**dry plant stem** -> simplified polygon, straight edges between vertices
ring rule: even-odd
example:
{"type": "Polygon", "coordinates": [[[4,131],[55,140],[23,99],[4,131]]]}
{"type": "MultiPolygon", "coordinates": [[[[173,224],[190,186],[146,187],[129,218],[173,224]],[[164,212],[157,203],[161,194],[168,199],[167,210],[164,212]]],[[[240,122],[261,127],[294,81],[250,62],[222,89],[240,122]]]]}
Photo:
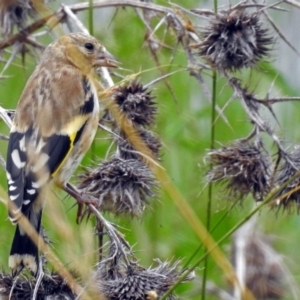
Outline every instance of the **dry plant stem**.
{"type": "MultiPolygon", "coordinates": [[[[196,78],[196,79],[202,88],[204,94],[211,104],[212,95],[211,97],[211,95],[200,72],[201,71],[190,66],[190,75],[196,78]]],[[[220,107],[216,106],[216,109],[219,115],[228,126],[232,129],[228,120],[225,115],[224,115],[222,110],[220,107]]]]}
{"type": "Polygon", "coordinates": [[[1,154],[0,155],[0,163],[5,170],[6,168],[6,162],[4,158],[3,158],[1,154]]]}
{"type": "MultiPolygon", "coordinates": [[[[296,48],[289,42],[281,31],[280,29],[275,23],[269,15],[264,9],[263,12],[262,12],[271,25],[283,41],[299,56],[300,56],[300,54],[296,48]]],[[[257,4],[257,1],[255,0],[252,1],[256,4],[257,4]]]]}
{"type": "Polygon", "coordinates": [[[25,40],[26,43],[32,46],[36,49],[38,49],[42,51],[44,51],[46,47],[43,45],[33,40],[32,38],[26,37],[25,40]]]}
{"type": "Polygon", "coordinates": [[[0,106],[0,115],[1,119],[5,122],[8,127],[11,128],[12,124],[12,120],[10,118],[7,113],[7,110],[0,106]]]}
{"type": "Polygon", "coordinates": [[[270,9],[268,8],[282,11],[286,11],[285,9],[275,6],[284,2],[284,0],[281,0],[274,4],[267,6],[264,4],[244,4],[246,5],[240,4],[240,3],[232,7],[232,10],[236,8],[242,9],[253,8],[262,8],[263,10],[270,9]]]}
{"type": "MultiPolygon", "coordinates": [[[[160,78],[163,80],[166,86],[173,98],[176,104],[178,101],[174,92],[167,78],[166,74],[165,74],[163,69],[159,61],[159,59],[156,53],[151,45],[151,41],[149,42],[148,43],[148,48],[151,54],[159,72],[161,76],[160,78]]],[[[147,35],[150,36],[153,34],[150,32],[148,32],[147,35]]]]}
{"type": "Polygon", "coordinates": [[[260,115],[258,111],[258,109],[253,109],[249,103],[251,101],[253,101],[253,99],[249,100],[246,93],[243,89],[238,79],[234,77],[230,76],[227,72],[225,75],[234,92],[235,96],[240,99],[245,111],[250,119],[252,121],[256,128],[257,132],[264,132],[268,134],[273,140],[277,147],[280,153],[286,161],[288,161],[293,168],[297,169],[293,162],[291,161],[285,151],[285,150],[281,144],[279,137],[275,134],[275,132],[271,129],[260,115]]]}
{"type": "Polygon", "coordinates": [[[56,14],[58,13],[54,13],[52,14],[44,17],[38,20],[21,31],[8,37],[0,42],[0,50],[1,50],[12,45],[17,41],[21,42],[25,42],[28,35],[32,34],[32,33],[41,28],[50,20],[51,20],[54,16],[59,23],[63,15],[56,14]]]}
{"type": "MultiPolygon", "coordinates": [[[[60,23],[64,17],[66,17],[65,7],[61,8],[55,12],[51,14],[45,16],[45,13],[48,13],[48,9],[47,11],[39,6],[36,6],[37,11],[45,17],[40,19],[23,29],[22,31],[12,35],[0,42],[0,50],[1,50],[12,45],[17,41],[24,42],[27,36],[31,34],[35,31],[41,28],[49,22],[51,28],[60,23]]],[[[93,7],[96,8],[106,7],[127,6],[136,7],[150,10],[165,14],[170,12],[175,18],[176,16],[172,10],[162,6],[157,5],[150,3],[139,2],[133,1],[115,1],[93,1],[93,7]]],[[[67,6],[73,13],[88,9],[90,6],[89,2],[85,2],[87,3],[83,3],[67,6]]],[[[39,1],[35,1],[35,3],[39,3],[39,1]]]]}
{"type": "Polygon", "coordinates": [[[111,239],[112,242],[115,243],[116,247],[116,253],[120,253],[121,252],[125,261],[127,265],[130,265],[129,261],[125,252],[123,248],[123,244],[129,251],[131,250],[129,245],[128,244],[118,231],[111,225],[111,223],[106,220],[101,214],[98,209],[96,209],[94,205],[90,204],[88,204],[89,209],[91,210],[107,230],[107,233],[111,239]]]}
{"type": "Polygon", "coordinates": [[[169,2],[171,6],[177,8],[181,11],[189,14],[199,18],[199,16],[205,15],[204,16],[212,15],[215,13],[211,10],[203,9],[190,9],[190,10],[185,8],[181,6],[176,3],[172,2],[169,2]]]}
{"type": "Polygon", "coordinates": [[[9,137],[5,135],[0,133],[0,140],[8,141],[9,139],[9,137]]]}
{"type": "Polygon", "coordinates": [[[298,1],[292,0],[284,0],[282,1],[288,4],[292,5],[298,8],[300,8],[300,3],[298,1]]]}
{"type": "Polygon", "coordinates": [[[96,233],[98,237],[98,256],[99,262],[101,262],[103,257],[103,236],[104,232],[103,230],[104,228],[102,223],[97,217],[96,224],[96,233]]]}
{"type": "Polygon", "coordinates": [[[144,85],[144,88],[150,88],[152,86],[168,77],[169,77],[177,73],[182,71],[186,71],[187,70],[186,68],[182,68],[182,69],[177,70],[166,74],[160,77],[155,78],[155,79],[148,83],[144,85]]]}
{"type": "Polygon", "coordinates": [[[43,265],[43,263],[41,259],[39,262],[39,266],[38,277],[37,277],[35,286],[32,298],[34,299],[32,300],[35,300],[37,296],[39,287],[41,283],[44,276],[43,265]]]}
{"type": "Polygon", "coordinates": [[[279,97],[277,98],[258,99],[252,99],[264,105],[267,105],[285,102],[293,102],[300,101],[300,97],[279,97]]]}
{"type": "MultiPolygon", "coordinates": [[[[93,1],[93,7],[95,8],[108,7],[116,7],[120,6],[122,7],[127,6],[135,8],[139,8],[144,9],[151,10],[156,12],[165,14],[166,13],[174,14],[174,12],[172,9],[162,6],[158,5],[148,2],[139,2],[131,0],[109,0],[105,1],[93,1]]],[[[70,5],[70,8],[75,12],[85,10],[89,8],[89,4],[90,3],[86,2],[84,3],[80,3],[72,5],[70,5]]]]}
{"type": "Polygon", "coordinates": [[[82,22],[81,22],[70,8],[69,6],[62,4],[63,11],[64,11],[66,15],[69,20],[67,21],[71,21],[74,22],[77,27],[79,30],[79,31],[83,32],[87,34],[89,34],[89,32],[85,27],[82,22]]]}
{"type": "Polygon", "coordinates": [[[12,50],[13,50],[10,56],[2,70],[0,74],[0,76],[2,76],[9,66],[13,61],[16,57],[17,55],[20,51],[22,47],[21,43],[17,42],[13,45],[12,50]]]}

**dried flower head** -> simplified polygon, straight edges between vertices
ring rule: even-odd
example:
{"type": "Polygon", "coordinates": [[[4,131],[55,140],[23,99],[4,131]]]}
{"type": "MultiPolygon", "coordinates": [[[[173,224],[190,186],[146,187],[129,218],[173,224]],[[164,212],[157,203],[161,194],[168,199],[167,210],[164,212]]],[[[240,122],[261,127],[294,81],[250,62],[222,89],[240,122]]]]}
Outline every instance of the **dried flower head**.
{"type": "MultiPolygon", "coordinates": [[[[139,129],[137,132],[145,144],[150,150],[155,158],[159,159],[160,157],[161,142],[159,137],[152,132],[148,130],[144,129],[139,129]]],[[[117,142],[118,152],[120,156],[121,157],[125,159],[140,159],[142,155],[139,153],[125,136],[122,133],[120,137],[118,137],[117,142]]]]}
{"type": "MultiPolygon", "coordinates": [[[[14,27],[17,27],[19,29],[23,29],[26,25],[28,17],[32,17],[35,15],[34,0],[1,0],[0,3],[0,30],[3,36],[7,36],[13,32],[14,27]]],[[[49,0],[40,0],[39,2],[47,3],[49,0]]]]}
{"type": "Polygon", "coordinates": [[[91,169],[85,174],[80,175],[81,183],[80,181],[79,187],[83,192],[96,198],[99,200],[99,208],[104,211],[109,211],[118,214],[129,214],[132,216],[140,216],[144,209],[148,197],[153,197],[157,183],[151,171],[141,160],[131,159],[126,160],[119,157],[115,157],[110,160],[105,161],[98,167],[94,169],[91,169]]]}
{"type": "MultiPolygon", "coordinates": [[[[256,299],[260,300],[271,299],[285,299],[284,296],[287,290],[286,285],[291,277],[291,274],[285,265],[281,255],[273,248],[269,237],[259,231],[256,227],[255,219],[252,219],[246,223],[235,233],[233,243],[233,251],[232,256],[233,264],[240,282],[248,288],[256,299]]],[[[293,293],[295,289],[292,283],[291,286],[293,293]]],[[[238,291],[235,291],[235,296],[237,296],[238,291]]]]}
{"type": "Polygon", "coordinates": [[[123,113],[127,116],[127,118],[137,125],[143,125],[141,126],[150,125],[153,123],[154,119],[157,109],[155,105],[154,98],[151,94],[151,91],[149,91],[136,81],[133,81],[126,85],[118,87],[113,97],[123,113]]]}
{"type": "Polygon", "coordinates": [[[32,8],[31,4],[29,0],[9,0],[7,1],[1,1],[0,8],[0,17],[1,33],[5,36],[12,33],[14,26],[18,27],[19,28],[23,28],[27,19],[28,15],[32,12],[32,8]]]}
{"type": "Polygon", "coordinates": [[[204,57],[213,67],[221,71],[231,71],[240,69],[244,67],[252,67],[261,59],[269,53],[269,46],[273,44],[274,42],[273,38],[269,35],[268,30],[263,28],[259,13],[248,13],[243,9],[226,10],[219,13],[214,15],[213,15],[209,26],[202,33],[203,42],[200,45],[200,55],[204,57]]]}
{"type": "MultiPolygon", "coordinates": [[[[285,208],[294,206],[291,203],[296,203],[298,212],[300,208],[300,175],[287,185],[287,186],[280,190],[276,204],[278,206],[282,206],[285,208]]],[[[288,156],[288,160],[286,160],[282,167],[279,171],[276,182],[276,185],[279,186],[287,181],[298,172],[300,171],[300,148],[298,145],[288,156]]]]}
{"type": "MultiPolygon", "coordinates": [[[[109,300],[134,300],[155,299],[159,299],[175,282],[180,276],[184,270],[177,271],[178,267],[179,261],[175,262],[172,266],[169,262],[163,262],[156,260],[159,265],[155,268],[150,268],[146,269],[136,264],[131,264],[128,266],[121,266],[119,263],[116,267],[120,269],[120,270],[112,272],[107,272],[107,267],[101,264],[97,273],[99,289],[105,296],[109,300]],[[110,276],[107,274],[114,274],[114,276],[110,276]]],[[[191,274],[184,281],[192,280],[195,275],[191,274]]],[[[176,297],[172,294],[166,299],[173,299],[176,297]]]]}
{"type": "Polygon", "coordinates": [[[212,168],[207,175],[208,182],[225,182],[227,188],[230,194],[228,195],[242,199],[251,193],[256,201],[261,201],[264,196],[269,190],[270,168],[270,160],[261,146],[252,145],[246,142],[242,142],[240,141],[228,147],[224,147],[220,149],[212,151],[208,154],[211,162],[212,168]]]}
{"type": "MultiPolygon", "coordinates": [[[[1,272],[0,277],[0,299],[7,299],[11,292],[11,297],[9,299],[16,300],[33,299],[33,295],[36,283],[36,278],[28,277],[24,275],[15,278],[10,275],[1,272]]],[[[36,299],[54,300],[59,299],[69,300],[73,300],[77,297],[72,291],[68,285],[65,280],[58,275],[54,273],[52,274],[48,274],[44,276],[39,286],[36,299]]]]}

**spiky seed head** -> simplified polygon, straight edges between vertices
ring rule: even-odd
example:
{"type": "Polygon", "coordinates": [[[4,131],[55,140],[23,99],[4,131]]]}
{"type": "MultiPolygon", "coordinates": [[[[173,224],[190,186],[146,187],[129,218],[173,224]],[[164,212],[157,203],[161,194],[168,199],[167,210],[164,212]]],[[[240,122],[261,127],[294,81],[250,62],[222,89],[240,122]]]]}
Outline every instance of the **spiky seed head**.
{"type": "Polygon", "coordinates": [[[203,31],[201,35],[203,40],[199,46],[199,54],[205,58],[207,62],[220,71],[234,71],[246,67],[252,67],[261,59],[268,56],[271,47],[270,46],[274,44],[274,40],[270,35],[268,30],[263,28],[260,14],[256,12],[252,13],[248,12],[244,9],[229,9],[229,10],[218,12],[220,13],[211,16],[210,24],[203,31]]]}
{"type": "Polygon", "coordinates": [[[130,159],[126,160],[119,157],[113,157],[112,159],[102,162],[99,166],[94,169],[90,169],[87,173],[80,175],[80,179],[79,188],[84,192],[98,199],[99,201],[99,208],[104,211],[108,211],[118,215],[119,214],[128,214],[132,216],[141,216],[145,206],[148,202],[147,198],[154,196],[157,183],[152,172],[142,161],[135,159],[130,159]]]}
{"type": "Polygon", "coordinates": [[[14,27],[23,28],[25,25],[28,15],[31,14],[33,9],[29,0],[10,0],[8,1],[1,1],[0,8],[0,18],[1,32],[3,36],[6,36],[12,33],[14,27]]]}
{"type": "MultiPolygon", "coordinates": [[[[17,27],[18,29],[22,29],[28,24],[26,24],[29,17],[34,17],[36,13],[34,3],[34,1],[30,0],[0,0],[0,32],[3,36],[7,36],[13,32],[14,27],[17,27]]],[[[38,2],[46,3],[52,0],[41,0],[38,2]]]]}
{"type": "MultiPolygon", "coordinates": [[[[178,261],[172,265],[168,262],[161,262],[157,259],[158,265],[156,268],[150,268],[146,269],[136,264],[134,264],[124,267],[122,271],[114,272],[120,275],[117,277],[107,278],[107,273],[103,267],[100,268],[97,273],[99,289],[104,293],[106,299],[113,300],[136,300],[153,299],[154,296],[158,296],[154,299],[159,299],[176,281],[185,270],[178,270],[178,261]]],[[[194,276],[192,273],[185,281],[192,280],[194,276]]],[[[167,299],[175,299],[175,295],[171,294],[167,299]]]]}
{"type": "Polygon", "coordinates": [[[208,155],[212,168],[207,174],[207,178],[209,182],[221,182],[225,183],[227,191],[231,197],[242,199],[251,193],[256,201],[261,201],[269,189],[269,182],[271,174],[271,165],[270,160],[267,154],[261,146],[257,146],[246,142],[237,142],[232,145],[211,151],[208,155]]]}
{"type": "Polygon", "coordinates": [[[130,120],[136,125],[146,126],[151,125],[154,121],[155,115],[157,111],[156,104],[154,98],[151,94],[151,91],[149,91],[136,81],[134,81],[123,86],[119,86],[113,96],[114,99],[120,108],[120,109],[127,117],[130,120]]]}
{"type": "MultiPolygon", "coordinates": [[[[278,199],[275,203],[275,207],[281,207],[286,208],[290,210],[295,207],[293,204],[296,204],[296,209],[299,213],[300,207],[300,176],[297,176],[295,179],[282,189],[281,188],[278,195],[278,199]]],[[[296,146],[290,154],[288,154],[288,159],[286,159],[283,165],[279,170],[276,180],[276,186],[280,187],[283,184],[287,181],[291,179],[296,173],[300,171],[300,146],[296,146]]]]}
{"type": "MultiPolygon", "coordinates": [[[[156,159],[160,159],[160,150],[162,146],[160,138],[151,131],[141,128],[137,131],[137,132],[139,136],[148,148],[149,148],[153,155],[156,159]]],[[[119,155],[124,159],[140,159],[143,155],[136,150],[134,146],[131,143],[126,137],[125,135],[121,133],[119,137],[118,135],[117,142],[117,147],[119,155]]]]}
{"type": "MultiPolygon", "coordinates": [[[[16,300],[33,299],[33,295],[36,283],[36,279],[32,277],[28,277],[24,274],[15,278],[10,275],[4,273],[0,273],[0,299],[12,299],[16,300]]],[[[55,300],[61,299],[68,300],[73,300],[77,298],[77,296],[62,277],[55,273],[50,274],[45,274],[39,284],[37,295],[36,299],[55,300]]]]}

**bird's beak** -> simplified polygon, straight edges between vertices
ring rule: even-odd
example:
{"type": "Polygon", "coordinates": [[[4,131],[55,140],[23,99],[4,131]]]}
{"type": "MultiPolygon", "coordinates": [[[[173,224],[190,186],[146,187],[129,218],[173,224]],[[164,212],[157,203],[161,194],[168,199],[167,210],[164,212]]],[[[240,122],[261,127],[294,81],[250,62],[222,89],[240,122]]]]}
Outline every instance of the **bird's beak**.
{"type": "Polygon", "coordinates": [[[97,62],[100,66],[107,67],[117,68],[118,67],[120,63],[112,54],[105,50],[98,56],[97,62]]]}

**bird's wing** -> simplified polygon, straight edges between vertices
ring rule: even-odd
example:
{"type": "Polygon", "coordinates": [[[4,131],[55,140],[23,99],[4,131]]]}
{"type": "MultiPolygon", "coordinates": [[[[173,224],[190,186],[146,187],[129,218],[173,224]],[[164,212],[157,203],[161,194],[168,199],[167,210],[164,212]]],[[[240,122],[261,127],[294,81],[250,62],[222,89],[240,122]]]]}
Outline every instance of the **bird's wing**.
{"type": "MultiPolygon", "coordinates": [[[[65,86],[65,93],[61,90],[59,91],[60,101],[56,101],[52,106],[49,106],[49,100],[43,102],[49,107],[40,107],[40,111],[37,111],[38,117],[32,115],[32,119],[31,123],[26,124],[25,131],[20,118],[21,112],[18,116],[18,111],[22,111],[22,103],[18,106],[16,124],[10,135],[7,156],[7,173],[9,197],[16,207],[16,209],[10,212],[10,218],[12,222],[16,222],[19,211],[26,213],[33,202],[37,197],[41,188],[49,181],[50,177],[55,175],[63,164],[77,142],[79,140],[89,115],[93,111],[94,97],[92,90],[87,79],[79,76],[78,82],[70,80],[72,84],[79,84],[80,86],[76,94],[75,99],[69,98],[73,96],[68,91],[68,86],[65,86]],[[48,132],[45,124],[50,114],[52,122],[48,132]],[[46,117],[44,124],[41,114],[46,117]],[[17,129],[22,127],[22,131],[17,129]]],[[[55,81],[51,89],[60,88],[55,86],[55,81]]]]}

